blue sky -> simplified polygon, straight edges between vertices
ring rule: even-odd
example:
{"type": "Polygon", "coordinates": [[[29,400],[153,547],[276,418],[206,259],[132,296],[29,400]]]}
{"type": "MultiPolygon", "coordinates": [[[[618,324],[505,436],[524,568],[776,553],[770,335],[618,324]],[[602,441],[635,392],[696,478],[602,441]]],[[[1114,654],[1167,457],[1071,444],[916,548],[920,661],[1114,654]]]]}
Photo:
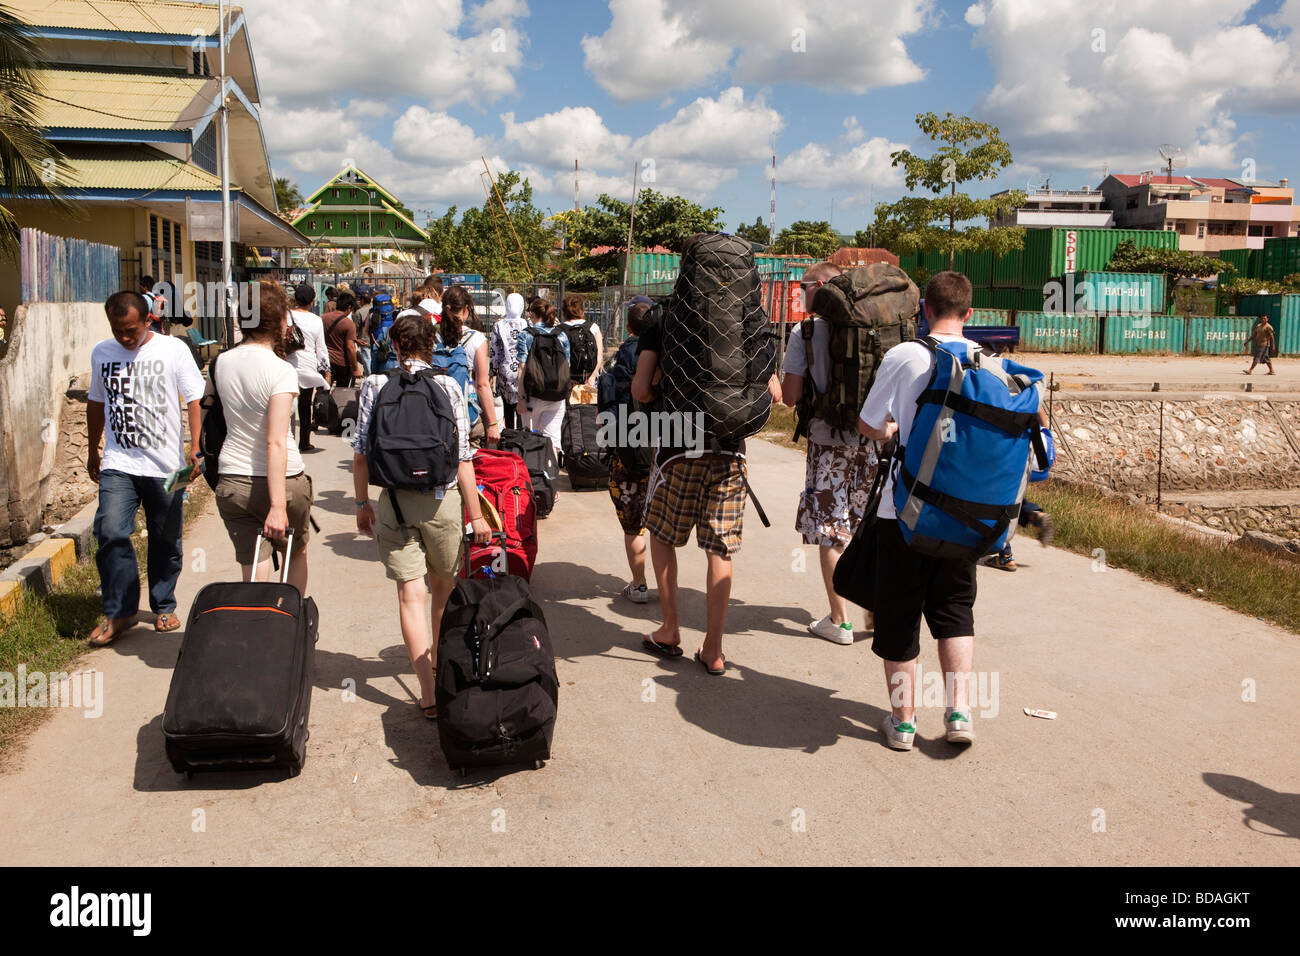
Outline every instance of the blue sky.
{"type": "Polygon", "coordinates": [[[1078,0],[981,0],[977,3],[914,0],[754,0],[744,3],[674,0],[485,0],[378,0],[365,6],[340,0],[250,0],[245,6],[258,65],[272,166],[308,193],[351,159],[417,210],[440,214],[451,204],[481,203],[479,155],[495,169],[520,167],[531,177],[541,205],[558,211],[572,204],[574,155],[581,160],[581,199],[587,203],[603,190],[628,195],[635,162],[660,190],[724,208],[728,228],[768,213],[771,136],[776,130],[778,227],[798,218],[826,219],[848,234],[867,223],[871,201],[891,201],[905,192],[888,154],[902,146],[925,151],[913,121],[916,112],[952,110],[999,124],[1017,162],[995,182],[967,186],[973,195],[1050,180],[1054,186],[1097,185],[1103,171],[1136,172],[1156,166],[1160,142],[1185,148],[1191,175],[1241,176],[1253,162],[1258,178],[1291,177],[1300,89],[1300,0],[1252,4],[1245,0],[1133,0],[1089,4],[1078,0]]]}

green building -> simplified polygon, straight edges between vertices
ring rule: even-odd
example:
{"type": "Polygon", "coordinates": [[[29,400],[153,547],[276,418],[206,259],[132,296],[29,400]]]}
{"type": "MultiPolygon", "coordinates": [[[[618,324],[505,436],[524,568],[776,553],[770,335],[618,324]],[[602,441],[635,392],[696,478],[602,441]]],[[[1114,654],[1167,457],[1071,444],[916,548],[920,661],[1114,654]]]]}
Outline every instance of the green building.
{"type": "Polygon", "coordinates": [[[293,219],[293,226],[312,240],[313,246],[321,248],[355,250],[362,254],[353,261],[385,258],[393,252],[419,256],[426,247],[427,233],[399,210],[399,201],[371,178],[354,166],[347,166],[308,198],[306,208],[293,219]]]}

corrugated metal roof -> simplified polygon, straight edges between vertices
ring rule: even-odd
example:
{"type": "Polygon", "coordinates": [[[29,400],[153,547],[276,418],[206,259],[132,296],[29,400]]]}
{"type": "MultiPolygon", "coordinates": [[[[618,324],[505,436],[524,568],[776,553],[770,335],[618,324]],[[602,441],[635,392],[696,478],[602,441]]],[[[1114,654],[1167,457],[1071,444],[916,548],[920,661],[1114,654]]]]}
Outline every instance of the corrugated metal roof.
{"type": "MultiPolygon", "coordinates": [[[[85,0],[10,0],[9,5],[21,19],[34,26],[191,36],[196,28],[208,35],[217,34],[219,13],[216,4],[165,0],[96,0],[92,3],[85,0]]],[[[241,15],[242,8],[234,7],[229,14],[231,23],[241,15]]]]}
{"type": "MultiPolygon", "coordinates": [[[[73,146],[64,151],[68,172],[65,180],[72,189],[117,189],[219,191],[221,187],[219,178],[196,166],[147,147],[115,147],[73,146]]],[[[239,189],[232,182],[232,190],[239,189]]]]}
{"type": "Polygon", "coordinates": [[[64,70],[42,70],[35,73],[42,95],[41,124],[46,127],[109,129],[190,129],[200,120],[217,96],[220,81],[215,78],[146,75],[130,73],[64,70]],[[205,87],[211,87],[208,95],[201,97],[205,87]]]}

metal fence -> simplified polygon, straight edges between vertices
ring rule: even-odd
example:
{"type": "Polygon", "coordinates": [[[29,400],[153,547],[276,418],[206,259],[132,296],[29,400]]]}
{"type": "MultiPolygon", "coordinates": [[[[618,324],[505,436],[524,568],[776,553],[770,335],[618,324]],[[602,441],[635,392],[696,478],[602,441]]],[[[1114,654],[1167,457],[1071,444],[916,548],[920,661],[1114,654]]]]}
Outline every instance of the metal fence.
{"type": "Polygon", "coordinates": [[[55,236],[30,228],[22,228],[20,236],[21,295],[23,303],[40,302],[103,302],[120,287],[122,279],[122,255],[118,247],[80,239],[55,236]]]}

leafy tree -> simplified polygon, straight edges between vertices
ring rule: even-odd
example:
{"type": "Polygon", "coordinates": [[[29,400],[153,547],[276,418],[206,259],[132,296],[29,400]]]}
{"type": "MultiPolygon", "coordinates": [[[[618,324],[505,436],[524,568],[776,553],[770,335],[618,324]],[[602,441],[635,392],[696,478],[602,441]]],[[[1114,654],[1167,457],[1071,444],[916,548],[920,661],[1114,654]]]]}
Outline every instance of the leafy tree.
{"type": "Polygon", "coordinates": [[[908,191],[923,189],[930,196],[909,195],[892,204],[884,204],[886,220],[897,225],[894,252],[944,251],[951,269],[956,251],[985,250],[1000,254],[1022,247],[1024,230],[1020,227],[957,226],[982,219],[994,219],[1021,206],[1027,198],[1022,191],[1011,191],[995,198],[978,199],[957,191],[957,184],[996,178],[1012,161],[1011,151],[996,126],[947,112],[942,118],[932,112],[916,115],[917,126],[933,142],[942,144],[928,157],[920,157],[905,149],[891,154],[892,166],[902,166],[908,191]]]}
{"type": "Polygon", "coordinates": [[[304,200],[298,186],[285,177],[279,177],[274,180],[274,189],[277,206],[281,214],[286,215],[303,205],[304,200]]]}
{"type": "MultiPolygon", "coordinates": [[[[681,197],[664,195],[650,189],[639,191],[633,228],[633,250],[662,246],[679,253],[686,239],[695,233],[721,231],[725,228],[721,218],[723,211],[720,207],[704,208],[681,197]]],[[[586,207],[573,221],[569,239],[586,251],[602,245],[612,247],[612,251],[596,256],[588,255],[578,260],[577,267],[598,275],[601,283],[608,285],[617,284],[622,280],[631,204],[602,193],[594,205],[586,207]]]]}
{"type": "Polygon", "coordinates": [[[768,223],[766,223],[760,214],[752,225],[740,224],[735,231],[736,235],[746,239],[752,243],[766,247],[771,244],[771,236],[768,223]]]}
{"type": "Polygon", "coordinates": [[[832,228],[830,222],[822,221],[815,222],[800,220],[781,230],[773,246],[774,251],[778,254],[800,254],[825,259],[844,245],[841,238],[832,228]]]}
{"type": "Polygon", "coordinates": [[[1179,249],[1138,247],[1130,241],[1124,241],[1117,246],[1105,270],[1109,272],[1163,274],[1166,281],[1166,305],[1174,299],[1176,279],[1184,278],[1199,278],[1218,274],[1230,276],[1235,273],[1235,268],[1221,259],[1179,249]]]}
{"type": "MultiPolygon", "coordinates": [[[[53,203],[57,212],[72,213],[75,208],[62,197],[59,183],[70,181],[62,154],[46,140],[40,124],[41,92],[36,72],[48,65],[27,29],[27,24],[8,8],[0,5],[0,185],[11,198],[38,199],[53,203]]],[[[12,213],[0,204],[0,257],[17,258],[21,228],[12,213]]]]}
{"type": "Polygon", "coordinates": [[[548,222],[545,213],[534,205],[531,184],[516,171],[509,171],[497,177],[497,187],[509,216],[510,225],[499,210],[493,215],[496,196],[486,199],[481,207],[467,209],[457,222],[457,207],[453,206],[440,218],[430,220],[427,229],[429,236],[428,246],[436,265],[450,272],[480,273],[489,279],[528,279],[542,274],[547,268],[547,260],[556,240],[555,227],[548,222]],[[516,235],[526,255],[531,276],[526,275],[515,245],[516,235]]]}
{"type": "Polygon", "coordinates": [[[871,226],[864,230],[857,230],[854,239],[855,246],[862,248],[880,248],[899,254],[899,239],[905,230],[901,222],[891,217],[889,204],[876,203],[875,218],[871,226]]]}

